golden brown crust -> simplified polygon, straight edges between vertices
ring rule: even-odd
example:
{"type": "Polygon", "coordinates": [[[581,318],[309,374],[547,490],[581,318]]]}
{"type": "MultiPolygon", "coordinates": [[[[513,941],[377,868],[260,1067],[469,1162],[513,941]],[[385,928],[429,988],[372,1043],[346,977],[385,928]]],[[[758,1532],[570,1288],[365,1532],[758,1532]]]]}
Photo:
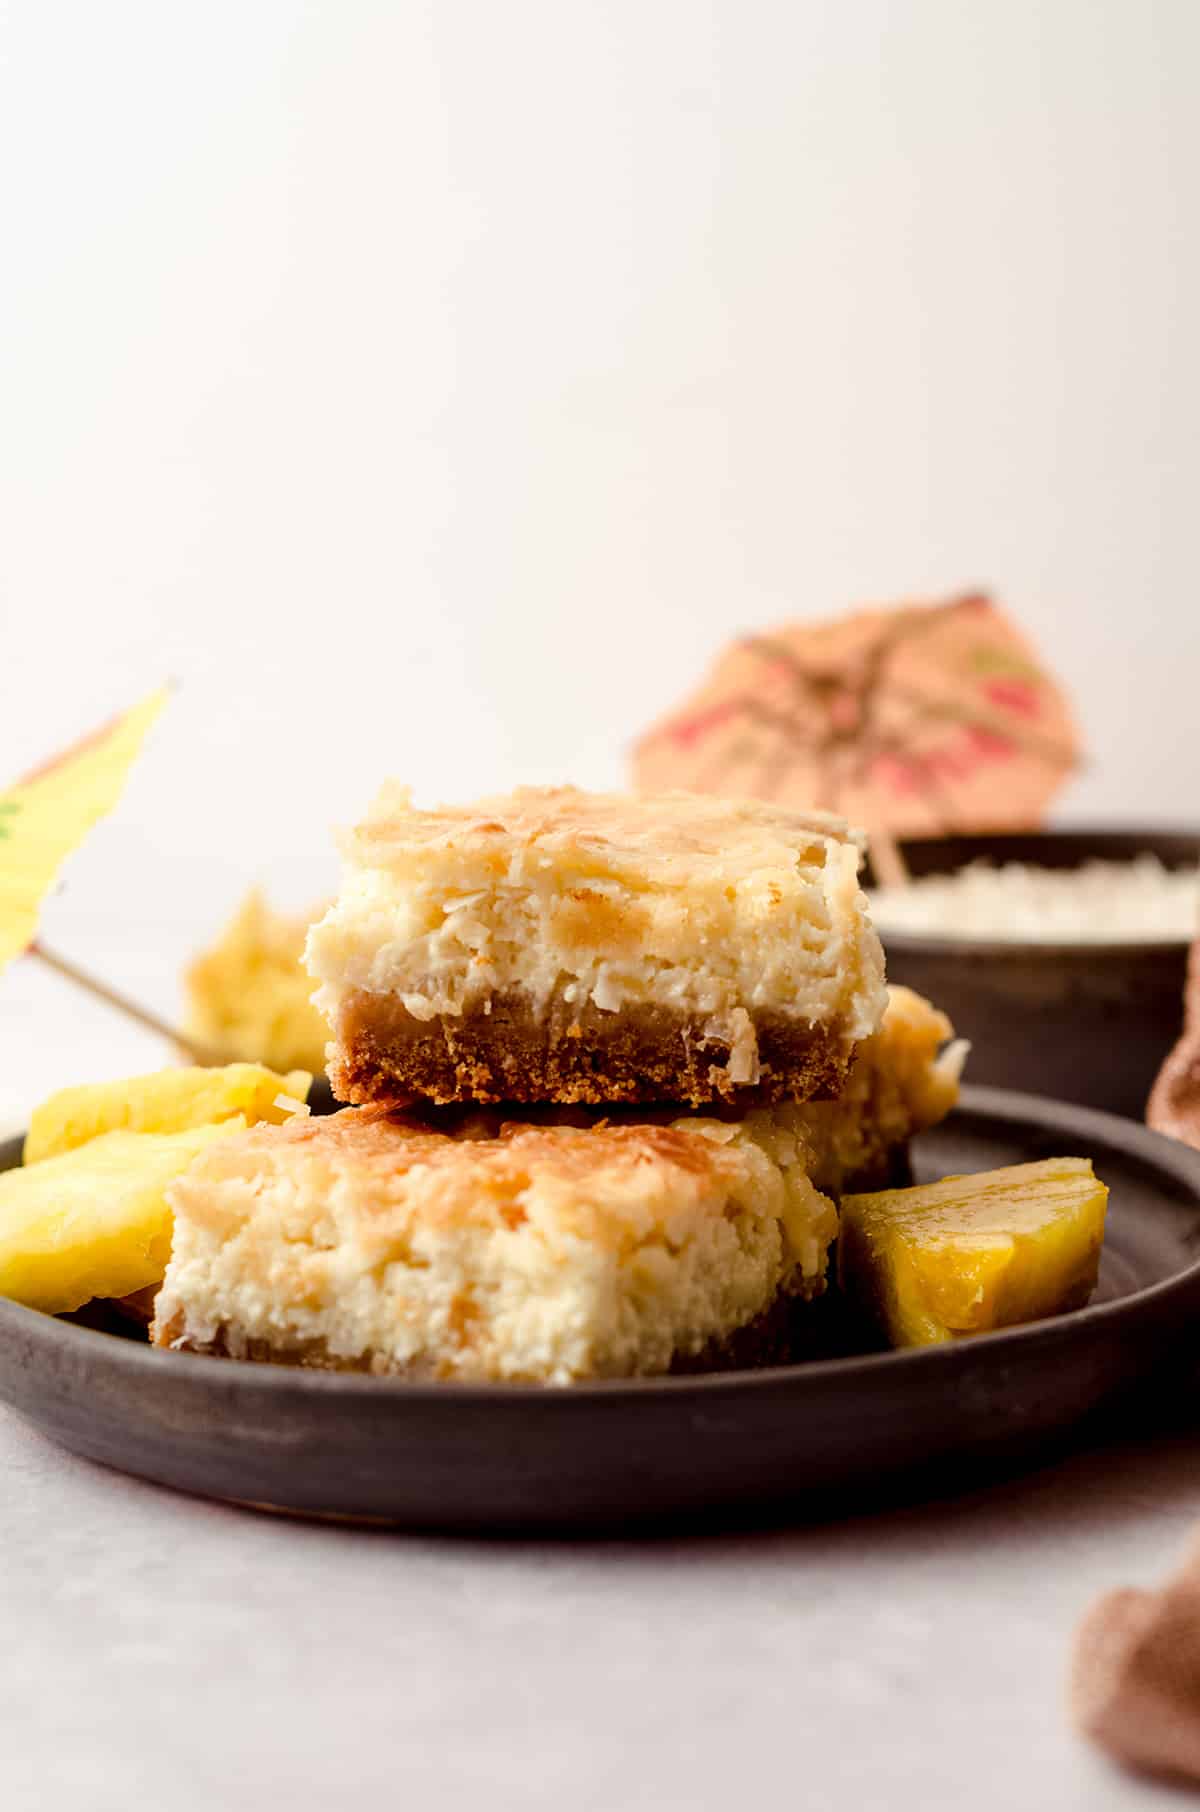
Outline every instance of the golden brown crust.
{"type": "Polygon", "coordinates": [[[221,1255],[240,1226],[268,1221],[263,1205],[280,1210],[279,1187],[290,1200],[285,1236],[277,1225],[265,1248],[255,1236],[240,1256],[241,1273],[269,1292],[280,1288],[277,1245],[290,1261],[300,1251],[302,1219],[309,1248],[323,1252],[357,1238],[371,1246],[371,1263],[390,1242],[408,1263],[412,1236],[421,1228],[443,1240],[468,1228],[491,1234],[518,1231],[532,1218],[545,1231],[529,1193],[546,1197],[546,1220],[600,1251],[630,1249],[645,1238],[661,1236],[690,1205],[730,1200],[757,1175],[762,1154],[734,1138],[713,1135],[713,1122],[678,1118],[673,1123],[597,1120],[574,1125],[503,1115],[441,1114],[441,1123],[376,1104],[323,1117],[298,1118],[280,1127],[254,1127],[224,1140],[214,1164],[193,1167],[171,1198],[177,1222],[173,1269],[185,1242],[180,1229],[199,1230],[221,1255]],[[341,1223],[332,1236],[328,1216],[341,1223]]]}
{"type": "Polygon", "coordinates": [[[356,994],[344,1005],[328,1069],[336,1098],[353,1103],[545,1102],[598,1104],[669,1101],[697,1107],[724,1101],[745,1108],[774,1101],[836,1098],[846,1079],[853,1051],[837,1028],[806,1025],[771,1014],[754,1021],[761,1075],[753,1084],[730,1079],[731,1047],[707,1035],[702,1020],[658,1006],[605,1013],[589,1003],[577,1008],[556,1002],[539,1018],[520,997],[496,997],[491,1010],[419,1021],[392,997],[356,994]]]}
{"type": "Polygon", "coordinates": [[[490,859],[505,845],[554,851],[588,846],[603,850],[614,860],[632,860],[657,870],[743,853],[755,863],[774,853],[789,863],[829,842],[861,844],[862,836],[834,814],[804,811],[757,799],[740,799],[674,790],[652,794],[608,794],[585,792],[571,786],[531,787],[469,803],[422,810],[413,806],[408,789],[393,782],[384,786],[367,818],[346,841],[352,852],[374,863],[402,856],[413,849],[476,851],[490,859]]]}
{"type": "MultiPolygon", "coordinates": [[[[379,1184],[396,1180],[411,1170],[461,1172],[470,1167],[477,1186],[520,1187],[534,1171],[552,1174],[564,1183],[586,1182],[600,1171],[626,1170],[641,1177],[644,1164],[710,1182],[725,1176],[732,1163],[726,1146],[705,1137],[699,1123],[621,1120],[587,1118],[575,1124],[507,1116],[475,1117],[458,1114],[424,1118],[381,1104],[345,1109],[328,1116],[297,1116],[280,1126],[262,1123],[229,1137],[222,1159],[233,1149],[254,1165],[267,1161],[286,1169],[290,1148],[310,1147],[323,1162],[347,1163],[379,1184]]],[[[477,1209],[477,1189],[471,1197],[477,1209]]]]}

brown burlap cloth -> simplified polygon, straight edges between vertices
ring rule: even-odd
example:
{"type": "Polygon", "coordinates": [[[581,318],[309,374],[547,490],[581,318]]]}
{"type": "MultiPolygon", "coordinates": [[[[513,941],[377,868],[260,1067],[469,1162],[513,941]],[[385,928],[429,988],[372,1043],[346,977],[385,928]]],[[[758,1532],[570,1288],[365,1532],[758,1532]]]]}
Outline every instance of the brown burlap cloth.
{"type": "MultiPolygon", "coordinates": [[[[1080,1728],[1116,1759],[1127,1765],[1200,1783],[1200,1539],[1195,1538],[1181,1569],[1160,1591],[1118,1590],[1101,1599],[1086,1615],[1076,1635],[1070,1678],[1070,1708],[1080,1728]]],[[[1183,1035],[1164,1065],[1150,1099],[1146,1119],[1154,1129],[1200,1148],[1200,941],[1191,950],[1183,1035]]]]}
{"type": "Polygon", "coordinates": [[[1080,1728],[1113,1757],[1126,1765],[1200,1782],[1200,1541],[1195,1541],[1180,1572],[1159,1591],[1118,1590],[1093,1605],[1076,1634],[1069,1689],[1072,1714],[1080,1728]]]}
{"type": "Polygon", "coordinates": [[[1200,1148],[1200,943],[1199,939],[1191,948],[1185,994],[1184,1029],[1179,1041],[1165,1062],[1152,1092],[1146,1113],[1147,1123],[1155,1130],[1200,1148]]]}

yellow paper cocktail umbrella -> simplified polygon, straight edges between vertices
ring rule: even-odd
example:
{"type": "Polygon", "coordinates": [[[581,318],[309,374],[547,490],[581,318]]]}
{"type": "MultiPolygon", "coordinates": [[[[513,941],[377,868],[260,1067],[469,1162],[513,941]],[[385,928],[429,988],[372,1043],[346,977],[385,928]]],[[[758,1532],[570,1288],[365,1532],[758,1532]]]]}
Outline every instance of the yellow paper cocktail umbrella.
{"type": "Polygon", "coordinates": [[[187,1045],[188,1041],[154,1015],[36,942],[41,905],[57,881],[62,865],[94,825],[115,806],[145,738],[167,701],[168,689],[164,686],[0,794],[0,973],[18,955],[30,952],[75,982],[168,1039],[187,1045]]]}

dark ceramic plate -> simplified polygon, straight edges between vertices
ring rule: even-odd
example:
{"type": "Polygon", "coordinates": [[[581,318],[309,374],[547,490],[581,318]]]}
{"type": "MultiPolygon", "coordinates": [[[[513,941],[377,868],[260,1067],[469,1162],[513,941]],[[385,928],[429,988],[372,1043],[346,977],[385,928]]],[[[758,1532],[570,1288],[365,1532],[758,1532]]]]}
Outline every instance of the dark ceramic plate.
{"type": "Polygon", "coordinates": [[[923,1178],[1050,1155],[1090,1155],[1112,1191],[1098,1296],[1086,1309],[1054,1320],[913,1353],[865,1353],[758,1371],[552,1389],[412,1384],[179,1355],[0,1302],[0,1399],[78,1454],[186,1491],[306,1514],[477,1530],[613,1528],[654,1519],[720,1518],[781,1507],[802,1515],[896,1491],[929,1495],[976,1477],[978,1466],[1014,1466],[1096,1432],[1097,1421],[1165,1364],[1183,1367],[1200,1315],[1200,1154],[1109,1116],[1000,1091],[970,1088],[950,1122],[917,1143],[916,1169],[923,1178]]]}
{"type": "MultiPolygon", "coordinates": [[[[1188,944],[1184,941],[1085,943],[986,940],[909,932],[883,932],[889,981],[905,983],[933,1000],[973,1044],[972,1080],[1002,1087],[1015,1087],[1141,1119],[1159,1067],[1181,1031],[1188,944]]],[[[1092,860],[1127,861],[1143,853],[1155,854],[1170,869],[1200,862],[1200,834],[1146,828],[967,836],[908,841],[901,846],[913,876],[950,872],[976,860],[1026,863],[1045,868],[1074,868],[1092,860]]]]}

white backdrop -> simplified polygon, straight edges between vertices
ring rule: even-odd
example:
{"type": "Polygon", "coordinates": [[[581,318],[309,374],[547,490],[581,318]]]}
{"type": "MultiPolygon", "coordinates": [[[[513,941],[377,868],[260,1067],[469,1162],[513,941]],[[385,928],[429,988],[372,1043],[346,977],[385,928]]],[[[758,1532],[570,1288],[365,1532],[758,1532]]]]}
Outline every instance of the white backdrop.
{"type": "MultiPolygon", "coordinates": [[[[0,581],[4,649],[0,779],[171,673],[182,688],[118,815],[92,839],[47,915],[52,941],[169,1007],[180,959],[257,876],[286,904],[319,897],[335,876],[329,825],[354,817],[386,771],[448,798],[533,778],[620,782],[630,739],[692,683],[730,632],[862,601],[988,583],[1014,608],[1076,691],[1093,761],[1062,802],[1063,816],[1194,820],[1198,814],[1196,477],[1200,414],[1200,7],[1192,0],[821,0],[320,0],[316,3],[0,0],[0,581]]],[[[133,1042],[23,964],[0,988],[0,1024],[40,1047],[3,1085],[23,1098],[64,1067],[122,1067],[133,1042]],[[73,1050],[50,1053],[60,1023],[73,1050]]]]}

